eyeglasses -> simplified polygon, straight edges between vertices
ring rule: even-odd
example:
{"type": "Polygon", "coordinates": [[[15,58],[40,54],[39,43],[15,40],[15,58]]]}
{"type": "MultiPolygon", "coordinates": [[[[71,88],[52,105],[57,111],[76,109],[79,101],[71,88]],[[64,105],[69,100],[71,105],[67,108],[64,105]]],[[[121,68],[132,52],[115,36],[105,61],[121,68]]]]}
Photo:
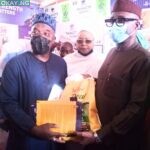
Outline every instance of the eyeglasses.
{"type": "Polygon", "coordinates": [[[109,19],[105,19],[106,26],[108,27],[112,27],[115,22],[118,27],[124,26],[124,25],[126,22],[138,20],[139,19],[131,18],[113,18],[109,19]]]}
{"type": "Polygon", "coordinates": [[[77,40],[77,43],[80,44],[84,43],[88,44],[92,43],[92,40],[77,40]]]}

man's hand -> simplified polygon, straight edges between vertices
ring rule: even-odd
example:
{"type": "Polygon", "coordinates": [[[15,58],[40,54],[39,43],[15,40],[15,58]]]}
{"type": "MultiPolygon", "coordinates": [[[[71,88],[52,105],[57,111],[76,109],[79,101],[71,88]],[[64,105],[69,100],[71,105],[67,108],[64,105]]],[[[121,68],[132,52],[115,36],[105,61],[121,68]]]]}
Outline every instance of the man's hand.
{"type": "Polygon", "coordinates": [[[84,145],[90,144],[95,142],[95,138],[93,132],[89,131],[86,131],[82,132],[76,132],[76,136],[72,139],[73,141],[78,142],[84,145]]]}
{"type": "Polygon", "coordinates": [[[57,132],[53,132],[52,129],[52,128],[56,128],[58,127],[54,124],[50,123],[48,123],[38,126],[34,126],[31,130],[31,134],[32,134],[40,138],[52,140],[56,138],[58,138],[64,135],[62,134],[57,132]]]}

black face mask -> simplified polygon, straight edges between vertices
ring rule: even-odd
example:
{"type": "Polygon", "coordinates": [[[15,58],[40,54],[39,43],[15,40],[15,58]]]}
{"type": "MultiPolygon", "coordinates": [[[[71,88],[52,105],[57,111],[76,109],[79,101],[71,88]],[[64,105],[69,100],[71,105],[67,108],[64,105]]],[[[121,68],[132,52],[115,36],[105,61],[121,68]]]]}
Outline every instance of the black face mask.
{"type": "Polygon", "coordinates": [[[37,54],[41,55],[39,54],[45,54],[49,52],[50,51],[50,47],[49,46],[50,40],[48,40],[48,39],[41,36],[33,36],[31,39],[31,43],[32,49],[34,54],[39,55],[37,54]]]}

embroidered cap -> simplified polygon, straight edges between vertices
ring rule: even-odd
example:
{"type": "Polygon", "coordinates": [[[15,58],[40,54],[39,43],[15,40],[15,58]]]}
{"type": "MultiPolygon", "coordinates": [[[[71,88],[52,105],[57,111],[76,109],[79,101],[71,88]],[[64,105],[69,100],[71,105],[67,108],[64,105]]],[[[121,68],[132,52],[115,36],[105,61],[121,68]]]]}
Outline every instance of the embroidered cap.
{"type": "Polygon", "coordinates": [[[53,17],[48,14],[44,13],[38,13],[40,14],[36,14],[33,18],[32,21],[32,25],[36,24],[37,23],[43,23],[49,25],[55,32],[56,26],[56,21],[53,17]]]}
{"type": "Polygon", "coordinates": [[[120,12],[121,11],[133,13],[137,15],[137,17],[138,15],[140,19],[141,17],[141,8],[133,2],[130,0],[116,0],[116,1],[113,7],[112,12],[120,12]]]}

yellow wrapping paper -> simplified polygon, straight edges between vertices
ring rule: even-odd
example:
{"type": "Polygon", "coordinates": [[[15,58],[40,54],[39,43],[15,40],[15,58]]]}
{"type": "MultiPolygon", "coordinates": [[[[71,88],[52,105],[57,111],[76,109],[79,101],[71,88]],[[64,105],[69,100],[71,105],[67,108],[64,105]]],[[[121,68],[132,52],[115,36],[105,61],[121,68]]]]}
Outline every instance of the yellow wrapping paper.
{"type": "Polygon", "coordinates": [[[101,125],[99,117],[97,111],[95,100],[95,82],[93,78],[82,78],[84,79],[76,80],[72,80],[68,81],[66,86],[61,95],[60,100],[63,101],[70,101],[70,97],[75,96],[75,94],[78,100],[79,101],[83,103],[88,102],[89,104],[89,117],[90,129],[95,132],[101,128],[101,125]]]}
{"type": "Polygon", "coordinates": [[[70,97],[75,96],[75,94],[78,100],[79,101],[83,103],[88,102],[89,104],[89,113],[88,111],[90,128],[94,132],[101,128],[101,124],[98,115],[96,107],[95,98],[95,82],[93,78],[88,78],[77,81],[72,80],[68,82],[67,83],[63,91],[59,100],[53,101],[46,101],[41,100],[37,101],[37,115],[36,117],[37,125],[40,125],[46,123],[54,123],[59,127],[52,130],[55,131],[62,133],[66,133],[76,131],[77,108],[76,102],[70,101],[70,97]]]}
{"type": "Polygon", "coordinates": [[[57,128],[52,128],[52,130],[58,132],[62,133],[66,133],[75,131],[76,127],[76,102],[69,102],[71,101],[65,102],[67,101],[63,102],[58,100],[56,101],[39,101],[41,100],[37,101],[37,116],[36,114],[37,125],[40,125],[46,123],[54,123],[59,127],[57,128]]]}

